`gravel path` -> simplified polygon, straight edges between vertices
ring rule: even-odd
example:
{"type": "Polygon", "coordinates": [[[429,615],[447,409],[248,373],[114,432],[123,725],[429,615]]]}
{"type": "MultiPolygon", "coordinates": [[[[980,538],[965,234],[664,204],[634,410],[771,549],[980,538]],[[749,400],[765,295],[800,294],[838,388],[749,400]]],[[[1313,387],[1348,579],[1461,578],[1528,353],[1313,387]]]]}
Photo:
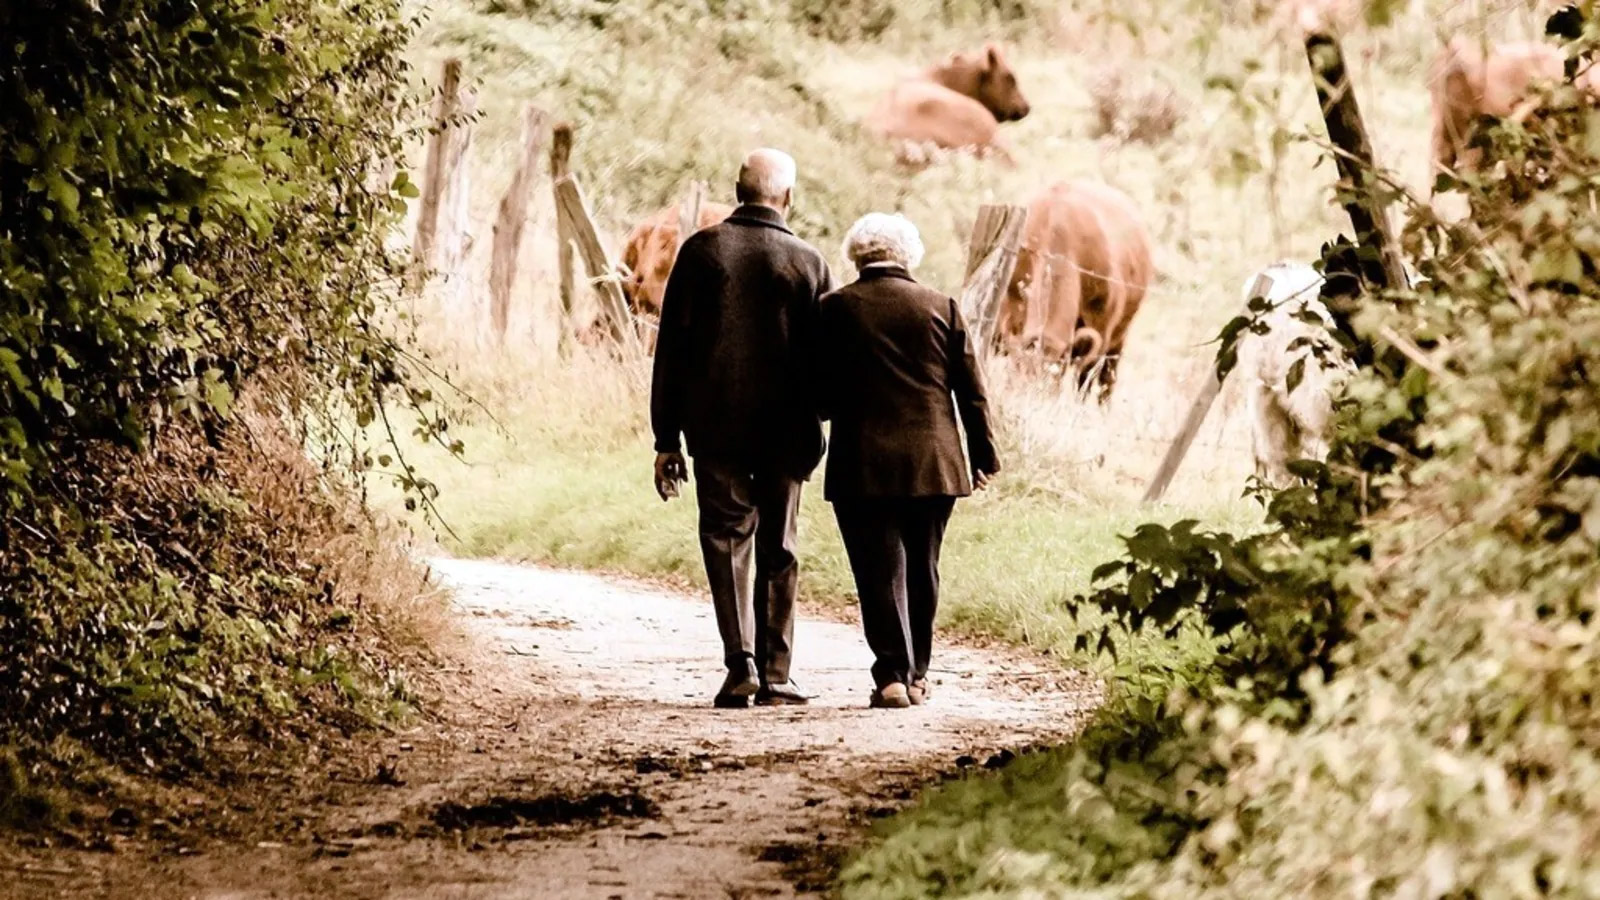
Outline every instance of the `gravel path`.
{"type": "Polygon", "coordinates": [[[704,599],[618,579],[491,562],[438,559],[430,562],[440,582],[452,589],[467,639],[455,665],[437,676],[446,701],[435,721],[363,746],[312,753],[324,765],[284,776],[294,787],[230,812],[222,837],[182,847],[129,842],[114,853],[62,853],[12,864],[22,896],[257,898],[276,897],[492,898],[719,898],[796,896],[822,888],[840,854],[860,840],[863,823],[902,805],[915,788],[963,767],[1001,761],[1010,751],[1071,736],[1100,699],[1094,681],[1018,652],[946,644],[936,649],[933,702],[904,712],[866,709],[869,655],[856,625],[805,618],[797,627],[795,680],[816,697],[808,707],[714,711],[708,702],[720,679],[720,652],[710,606],[704,599]]]}

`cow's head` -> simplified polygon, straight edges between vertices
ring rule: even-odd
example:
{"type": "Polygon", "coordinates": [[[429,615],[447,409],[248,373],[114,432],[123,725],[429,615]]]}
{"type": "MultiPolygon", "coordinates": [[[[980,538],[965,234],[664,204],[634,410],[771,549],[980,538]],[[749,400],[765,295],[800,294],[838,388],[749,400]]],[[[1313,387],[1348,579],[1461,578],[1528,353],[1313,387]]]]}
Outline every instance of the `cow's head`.
{"type": "Polygon", "coordinates": [[[998,44],[990,42],[977,52],[955,54],[934,72],[936,79],[952,89],[971,97],[984,105],[1000,122],[1020,120],[1029,114],[1030,106],[1020,89],[1015,75],[998,44]]]}

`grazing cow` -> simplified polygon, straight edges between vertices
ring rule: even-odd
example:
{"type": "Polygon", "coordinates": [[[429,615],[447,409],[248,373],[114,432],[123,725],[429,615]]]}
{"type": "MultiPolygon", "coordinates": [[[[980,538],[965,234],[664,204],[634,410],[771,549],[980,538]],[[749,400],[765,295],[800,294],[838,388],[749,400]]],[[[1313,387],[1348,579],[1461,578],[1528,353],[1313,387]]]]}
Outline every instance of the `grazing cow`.
{"type": "MultiPolygon", "coordinates": [[[[680,207],[675,204],[657,212],[634,227],[626,237],[621,260],[628,273],[621,286],[630,310],[637,315],[659,316],[666,282],[676,258],[679,245],[680,207]]],[[[698,227],[703,228],[722,222],[733,212],[733,206],[706,201],[700,206],[698,227]]]]}
{"type": "Polygon", "coordinates": [[[977,52],[953,54],[943,62],[897,83],[880,103],[868,124],[871,130],[895,142],[900,161],[910,164],[927,162],[926,149],[929,145],[948,150],[967,150],[981,156],[995,154],[1009,160],[1009,153],[997,140],[998,124],[1025,118],[1031,110],[999,46],[991,42],[977,52]]]}
{"type": "Polygon", "coordinates": [[[1238,372],[1243,379],[1252,431],[1252,447],[1257,475],[1275,486],[1285,486],[1292,480],[1287,463],[1300,459],[1322,460],[1327,455],[1334,396],[1353,368],[1344,352],[1326,331],[1333,324],[1319,293],[1324,278],[1309,265],[1286,260],[1267,267],[1246,281],[1243,294],[1247,302],[1259,292],[1275,305],[1262,321],[1271,329],[1263,336],[1246,332],[1239,347],[1238,372]],[[1291,389],[1289,382],[1290,369],[1303,359],[1300,381],[1291,389]],[[1320,327],[1301,318],[1308,314],[1324,323],[1320,327]],[[1257,283],[1263,278],[1270,280],[1258,292],[1257,283]],[[1312,345],[1323,347],[1320,359],[1312,345]]]}
{"type": "MultiPolygon", "coordinates": [[[[1523,121],[1536,110],[1540,101],[1539,89],[1561,83],[1565,78],[1565,56],[1559,47],[1543,42],[1510,43],[1487,48],[1479,41],[1457,36],[1437,53],[1430,72],[1433,160],[1436,172],[1473,172],[1483,164],[1481,148],[1470,147],[1482,116],[1523,121]]],[[[1592,97],[1600,93],[1600,71],[1589,67],[1576,75],[1576,85],[1592,97]]]]}
{"type": "Polygon", "coordinates": [[[1096,182],[1083,180],[1053,184],[1032,201],[1016,266],[1001,315],[1000,332],[1013,346],[1040,353],[1046,361],[1075,368],[1081,391],[1097,384],[1100,403],[1109,400],[1126,334],[1143,301],[1154,271],[1150,240],[1132,200],[1114,188],[1096,182]]]}

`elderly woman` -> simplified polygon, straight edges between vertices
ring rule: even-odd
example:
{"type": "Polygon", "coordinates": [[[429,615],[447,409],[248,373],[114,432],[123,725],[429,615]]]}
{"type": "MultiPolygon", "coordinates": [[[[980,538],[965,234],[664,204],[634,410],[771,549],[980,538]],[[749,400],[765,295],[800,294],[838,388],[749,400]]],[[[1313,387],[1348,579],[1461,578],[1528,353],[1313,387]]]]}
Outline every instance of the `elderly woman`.
{"type": "Polygon", "coordinates": [[[953,298],[916,282],[910,273],[924,253],[916,228],[903,216],[874,213],[861,218],[848,232],[843,251],[859,271],[859,279],[820,300],[818,341],[821,414],[831,421],[831,447],[825,475],[825,497],[834,507],[857,587],[866,639],[875,657],[871,707],[903,708],[926,701],[930,694],[927,678],[939,587],[939,560],[943,535],[956,498],[970,494],[974,484],[981,489],[998,469],[982,379],[963,318],[953,298]],[[967,437],[964,458],[957,420],[958,412],[967,437]]]}

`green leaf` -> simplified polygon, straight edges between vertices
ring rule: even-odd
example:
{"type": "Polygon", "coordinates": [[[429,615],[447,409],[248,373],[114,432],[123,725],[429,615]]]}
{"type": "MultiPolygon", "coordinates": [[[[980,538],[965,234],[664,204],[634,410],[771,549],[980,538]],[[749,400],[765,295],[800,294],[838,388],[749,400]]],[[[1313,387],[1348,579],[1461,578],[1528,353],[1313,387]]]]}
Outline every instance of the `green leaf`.
{"type": "Polygon", "coordinates": [[[1600,110],[1587,110],[1584,119],[1584,151],[1590,159],[1600,159],[1600,110]]]}
{"type": "Polygon", "coordinates": [[[1568,243],[1560,246],[1547,246],[1535,252],[1531,260],[1531,278],[1536,282],[1558,282],[1579,286],[1583,284],[1583,258],[1577,249],[1568,243]]]}
{"type": "Polygon", "coordinates": [[[1091,574],[1091,583],[1098,583],[1107,579],[1120,572],[1124,569],[1124,563],[1119,560],[1114,560],[1102,564],[1096,567],[1091,574]]]}
{"type": "Polygon", "coordinates": [[[4,374],[16,388],[22,391],[29,391],[33,384],[22,371],[19,364],[21,358],[19,354],[9,348],[0,347],[0,373],[4,374]]]}
{"type": "Polygon", "coordinates": [[[1155,587],[1155,577],[1147,570],[1140,570],[1132,575],[1129,580],[1128,595],[1133,609],[1143,611],[1148,604],[1155,587]]]}
{"type": "Polygon", "coordinates": [[[65,214],[65,218],[70,221],[75,218],[79,208],[80,194],[78,188],[66,180],[59,171],[52,170],[45,175],[48,195],[65,214]]]}

